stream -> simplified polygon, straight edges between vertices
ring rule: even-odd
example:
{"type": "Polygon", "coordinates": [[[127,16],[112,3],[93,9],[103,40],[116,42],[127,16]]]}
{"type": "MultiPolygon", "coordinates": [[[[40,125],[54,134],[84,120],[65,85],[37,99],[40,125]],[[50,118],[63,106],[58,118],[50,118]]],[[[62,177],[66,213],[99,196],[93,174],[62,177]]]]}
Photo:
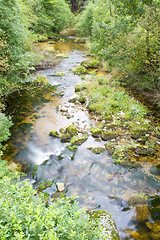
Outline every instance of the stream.
{"type": "MultiPolygon", "coordinates": [[[[19,93],[13,93],[7,100],[7,107],[8,111],[12,116],[13,121],[15,125],[12,129],[12,135],[8,142],[8,146],[4,154],[6,160],[22,164],[22,168],[25,172],[30,182],[36,187],[40,183],[46,180],[54,181],[51,187],[44,190],[50,194],[57,192],[56,182],[64,182],[66,195],[71,196],[77,195],[80,206],[90,209],[100,210],[105,210],[111,213],[119,231],[120,239],[131,239],[128,234],[132,231],[145,236],[153,230],[146,226],[145,221],[153,222],[159,220],[159,216],[160,212],[157,213],[157,205],[156,201],[159,201],[159,182],[157,178],[148,174],[148,168],[140,168],[136,169],[115,165],[111,155],[106,151],[98,155],[91,152],[87,147],[103,147],[106,142],[102,141],[99,142],[90,135],[87,141],[80,146],[75,154],[65,147],[69,144],[61,142],[59,138],[49,136],[49,132],[53,129],[57,131],[74,123],[78,127],[87,132],[90,132],[90,127],[96,125],[96,121],[88,112],[82,104],[78,103],[72,103],[68,100],[76,96],[74,87],[83,81],[80,76],[73,74],[70,69],[87,59],[86,54],[85,44],[81,43],[74,43],[73,39],[69,38],[52,44],[45,42],[35,44],[35,47],[40,51],[52,46],[62,55],[57,65],[49,69],[39,70],[34,74],[45,76],[52,86],[45,88],[35,88],[33,91],[23,90],[19,93]],[[141,193],[148,194],[151,196],[148,200],[144,199],[140,205],[134,205],[132,196],[139,197],[141,193]],[[37,166],[36,176],[32,177],[32,171],[37,166]],[[63,73],[63,76],[56,76],[57,73],[63,73]]],[[[153,236],[149,238],[138,238],[141,239],[160,239],[153,236]]]]}

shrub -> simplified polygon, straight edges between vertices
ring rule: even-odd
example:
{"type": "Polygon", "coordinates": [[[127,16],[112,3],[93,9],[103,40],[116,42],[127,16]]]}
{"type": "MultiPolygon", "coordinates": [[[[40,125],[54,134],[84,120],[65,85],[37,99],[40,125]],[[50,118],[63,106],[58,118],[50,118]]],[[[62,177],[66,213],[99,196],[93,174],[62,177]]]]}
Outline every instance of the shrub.
{"type": "Polygon", "coordinates": [[[56,240],[61,239],[65,240],[78,239],[88,240],[91,239],[106,239],[102,237],[102,228],[98,227],[98,222],[90,219],[90,217],[85,210],[79,208],[77,203],[69,198],[64,198],[60,199],[56,202],[51,203],[47,208],[43,199],[43,197],[38,197],[32,187],[27,181],[19,182],[20,181],[14,182],[11,178],[5,177],[0,180],[0,233],[1,239],[29,239],[36,240],[41,239],[45,240],[52,239],[56,240]]]}

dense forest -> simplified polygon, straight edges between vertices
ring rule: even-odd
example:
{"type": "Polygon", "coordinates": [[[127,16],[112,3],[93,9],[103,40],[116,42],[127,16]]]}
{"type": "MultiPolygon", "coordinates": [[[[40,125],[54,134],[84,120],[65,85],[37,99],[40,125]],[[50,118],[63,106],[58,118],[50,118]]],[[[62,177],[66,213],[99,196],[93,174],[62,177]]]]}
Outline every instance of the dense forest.
{"type": "MultiPolygon", "coordinates": [[[[2,159],[5,143],[10,136],[10,129],[13,125],[11,117],[5,115],[5,97],[18,89],[23,89],[28,78],[36,65],[40,61],[40,57],[34,50],[33,43],[44,39],[57,37],[59,33],[69,27],[74,28],[77,36],[80,38],[87,38],[87,45],[90,56],[94,57],[101,62],[103,71],[112,74],[115,82],[117,81],[121,86],[138,91],[139,93],[146,92],[153,98],[157,108],[160,108],[160,101],[159,97],[160,83],[159,48],[160,4],[159,0],[65,0],[0,0],[0,108],[0,218],[0,233],[1,239],[93,239],[108,239],[103,234],[103,229],[99,225],[98,220],[92,220],[85,210],[81,210],[73,199],[68,198],[60,200],[48,206],[46,202],[43,194],[37,197],[37,192],[31,187],[27,181],[14,181],[21,177],[22,173],[16,172],[2,159]]],[[[144,110],[139,108],[139,114],[144,115],[144,110]]]]}

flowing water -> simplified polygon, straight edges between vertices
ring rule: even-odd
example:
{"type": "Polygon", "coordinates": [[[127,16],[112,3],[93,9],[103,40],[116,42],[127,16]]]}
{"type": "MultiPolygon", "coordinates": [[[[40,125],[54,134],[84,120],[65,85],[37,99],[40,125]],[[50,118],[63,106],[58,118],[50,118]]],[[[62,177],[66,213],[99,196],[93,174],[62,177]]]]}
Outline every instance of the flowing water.
{"type": "MultiPolygon", "coordinates": [[[[145,236],[150,230],[145,223],[147,221],[153,222],[159,220],[159,212],[155,211],[156,203],[153,207],[153,202],[158,201],[159,182],[157,178],[147,173],[147,168],[141,168],[137,169],[124,167],[116,165],[107,151],[98,155],[91,152],[86,148],[97,146],[104,147],[105,141],[97,142],[91,135],[87,141],[80,146],[73,158],[73,152],[69,151],[66,147],[69,143],[62,143],[60,139],[49,136],[50,131],[66,127],[73,123],[79,127],[89,132],[90,126],[97,124],[81,104],[74,104],[67,101],[75,96],[74,88],[76,84],[81,83],[81,77],[73,74],[70,70],[82,61],[86,59],[86,50],[84,44],[74,43],[72,39],[63,42],[54,43],[53,47],[68,58],[62,58],[57,65],[52,68],[39,71],[35,73],[46,77],[53,87],[44,88],[40,89],[36,88],[32,90],[23,90],[19,93],[14,93],[7,99],[8,111],[13,117],[14,126],[12,129],[12,136],[8,142],[8,147],[4,156],[8,161],[14,161],[21,164],[27,175],[27,177],[35,187],[41,182],[48,180],[54,181],[53,185],[45,190],[50,194],[57,192],[56,182],[64,182],[67,196],[75,195],[80,196],[78,200],[81,206],[91,209],[101,209],[106,210],[112,214],[118,228],[121,239],[131,239],[131,237],[127,237],[129,232],[135,231],[145,236]],[[153,197],[138,206],[133,206],[127,202],[133,196],[138,196],[143,193],[153,197]],[[32,173],[34,166],[37,166],[37,170],[36,175],[33,180],[32,173]],[[54,76],[58,73],[64,73],[63,76],[54,76]],[[148,207],[153,210],[149,212],[148,207]]],[[[37,43],[36,46],[40,52],[50,45],[47,43],[37,43]]],[[[143,239],[157,239],[159,238],[145,237],[143,239]]]]}

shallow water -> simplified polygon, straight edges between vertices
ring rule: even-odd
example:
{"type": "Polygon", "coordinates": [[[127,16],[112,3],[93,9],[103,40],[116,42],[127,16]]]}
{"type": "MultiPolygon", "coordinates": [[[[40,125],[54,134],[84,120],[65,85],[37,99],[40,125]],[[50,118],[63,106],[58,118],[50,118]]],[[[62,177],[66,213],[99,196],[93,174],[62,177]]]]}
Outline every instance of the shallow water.
{"type": "MultiPolygon", "coordinates": [[[[64,58],[53,68],[39,71],[35,74],[46,76],[48,80],[53,86],[46,89],[38,89],[36,88],[32,91],[24,90],[19,93],[12,94],[8,99],[8,110],[13,116],[14,127],[12,129],[12,136],[8,142],[8,147],[5,153],[4,158],[10,161],[20,162],[28,177],[35,187],[41,182],[48,180],[54,181],[53,185],[45,191],[51,194],[57,191],[56,182],[64,182],[67,196],[75,195],[79,196],[79,200],[80,205],[86,208],[99,209],[107,210],[113,216],[119,231],[121,239],[131,239],[125,231],[135,231],[148,237],[142,239],[155,239],[146,234],[151,231],[146,227],[145,222],[148,221],[148,217],[143,221],[139,218],[146,209],[146,204],[143,204],[141,209],[128,205],[128,201],[131,196],[158,196],[160,184],[157,178],[148,174],[148,165],[138,169],[125,168],[121,166],[116,165],[107,151],[97,155],[86,148],[97,146],[103,147],[106,142],[98,142],[90,136],[87,141],[79,146],[73,160],[73,153],[66,148],[69,143],[63,143],[57,138],[50,137],[48,132],[69,126],[73,122],[79,127],[89,132],[90,126],[97,124],[88,113],[80,104],[69,103],[68,100],[75,96],[74,86],[82,81],[81,77],[73,74],[70,70],[82,61],[86,59],[86,50],[84,45],[75,43],[71,39],[64,42],[60,42],[53,45],[56,50],[68,57],[64,58]],[[37,173],[33,180],[32,174],[33,168],[38,164],[37,173]],[[64,73],[66,76],[58,77],[52,76],[58,73],[64,73]],[[58,93],[64,95],[58,97],[58,93]]],[[[35,46],[41,51],[50,45],[47,43],[39,43],[35,46]]],[[[158,220],[153,214],[149,221],[158,220]]]]}

